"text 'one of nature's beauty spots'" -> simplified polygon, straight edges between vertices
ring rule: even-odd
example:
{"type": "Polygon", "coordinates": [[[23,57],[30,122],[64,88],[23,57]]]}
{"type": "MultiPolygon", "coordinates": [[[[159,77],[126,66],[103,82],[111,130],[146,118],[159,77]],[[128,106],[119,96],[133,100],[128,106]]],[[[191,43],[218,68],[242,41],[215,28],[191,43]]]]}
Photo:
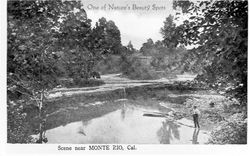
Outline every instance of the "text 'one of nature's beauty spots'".
{"type": "Polygon", "coordinates": [[[159,11],[166,10],[166,7],[164,5],[152,4],[151,5],[149,4],[144,5],[134,4],[127,4],[123,5],[109,4],[100,5],[92,4],[86,4],[88,5],[84,5],[85,9],[90,10],[96,10],[113,11],[119,11],[117,10],[124,11],[159,11]]]}

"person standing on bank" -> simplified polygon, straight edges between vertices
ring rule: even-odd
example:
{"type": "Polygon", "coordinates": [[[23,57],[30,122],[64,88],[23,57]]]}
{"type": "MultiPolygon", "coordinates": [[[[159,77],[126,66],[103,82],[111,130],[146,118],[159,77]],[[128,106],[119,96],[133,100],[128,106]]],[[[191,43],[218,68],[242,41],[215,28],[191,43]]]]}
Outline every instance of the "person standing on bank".
{"type": "Polygon", "coordinates": [[[197,106],[194,106],[193,108],[193,112],[191,113],[193,113],[194,127],[196,128],[200,128],[199,122],[199,118],[200,112],[197,108],[197,106]]]}

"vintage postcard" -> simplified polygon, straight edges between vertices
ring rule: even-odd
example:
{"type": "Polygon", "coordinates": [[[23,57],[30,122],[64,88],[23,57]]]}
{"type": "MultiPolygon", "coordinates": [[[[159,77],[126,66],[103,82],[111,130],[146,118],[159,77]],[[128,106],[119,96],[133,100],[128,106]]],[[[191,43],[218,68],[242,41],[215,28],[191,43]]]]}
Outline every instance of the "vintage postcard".
{"type": "Polygon", "coordinates": [[[225,150],[232,154],[246,151],[248,131],[247,127],[248,119],[247,99],[248,43],[248,0],[203,0],[199,1],[195,0],[83,0],[76,1],[58,0],[7,0],[5,6],[6,14],[3,18],[7,20],[6,28],[6,54],[3,62],[6,66],[6,77],[5,98],[3,112],[5,127],[1,128],[5,131],[4,154],[8,155],[37,153],[41,155],[52,154],[114,154],[118,153],[127,154],[210,154],[215,154],[220,151],[215,145],[223,148],[230,146],[225,150]]]}

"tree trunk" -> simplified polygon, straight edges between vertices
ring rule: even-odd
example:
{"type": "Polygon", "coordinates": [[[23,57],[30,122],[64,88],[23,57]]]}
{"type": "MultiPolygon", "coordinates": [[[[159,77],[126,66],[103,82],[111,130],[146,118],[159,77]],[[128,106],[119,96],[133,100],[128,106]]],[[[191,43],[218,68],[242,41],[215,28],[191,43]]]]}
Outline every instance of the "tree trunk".
{"type": "Polygon", "coordinates": [[[43,112],[42,111],[44,99],[44,91],[41,92],[41,97],[39,105],[39,139],[38,143],[42,143],[43,139],[43,135],[42,137],[43,133],[43,123],[42,114],[43,112]]]}

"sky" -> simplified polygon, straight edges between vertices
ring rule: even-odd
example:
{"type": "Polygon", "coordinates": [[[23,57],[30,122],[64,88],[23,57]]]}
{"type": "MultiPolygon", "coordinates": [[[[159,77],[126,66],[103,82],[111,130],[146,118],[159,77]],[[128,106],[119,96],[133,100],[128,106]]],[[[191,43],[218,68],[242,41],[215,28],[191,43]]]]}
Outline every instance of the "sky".
{"type": "Polygon", "coordinates": [[[160,33],[160,28],[163,27],[163,23],[166,18],[170,13],[174,14],[172,7],[172,1],[170,0],[115,0],[104,0],[100,1],[96,0],[83,0],[84,9],[86,10],[88,18],[92,20],[93,27],[100,17],[104,17],[108,20],[113,20],[119,29],[121,34],[121,41],[123,45],[127,45],[130,40],[136,49],[140,49],[143,43],[145,43],[150,37],[154,42],[158,40],[162,40],[162,36],[160,33]]]}

